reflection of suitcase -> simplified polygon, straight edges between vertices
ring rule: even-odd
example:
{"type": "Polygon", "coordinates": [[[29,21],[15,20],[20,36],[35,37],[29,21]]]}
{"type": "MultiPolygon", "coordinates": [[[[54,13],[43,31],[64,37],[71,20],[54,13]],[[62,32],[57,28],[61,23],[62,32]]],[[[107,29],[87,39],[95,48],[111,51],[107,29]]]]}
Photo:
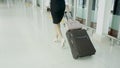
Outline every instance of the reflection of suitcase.
{"type": "Polygon", "coordinates": [[[87,30],[81,29],[74,29],[72,30],[68,30],[66,34],[67,36],[68,41],[70,45],[71,51],[74,59],[77,59],[79,57],[90,56],[94,54],[95,54],[96,51],[86,31],[87,30]]]}

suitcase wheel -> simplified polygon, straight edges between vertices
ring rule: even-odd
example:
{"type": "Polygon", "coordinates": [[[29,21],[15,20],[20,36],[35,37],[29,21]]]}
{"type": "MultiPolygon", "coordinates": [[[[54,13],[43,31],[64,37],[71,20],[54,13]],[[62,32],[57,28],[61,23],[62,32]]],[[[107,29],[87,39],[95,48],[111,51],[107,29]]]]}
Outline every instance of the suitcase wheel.
{"type": "Polygon", "coordinates": [[[73,56],[74,59],[78,59],[79,56],[73,56]]]}

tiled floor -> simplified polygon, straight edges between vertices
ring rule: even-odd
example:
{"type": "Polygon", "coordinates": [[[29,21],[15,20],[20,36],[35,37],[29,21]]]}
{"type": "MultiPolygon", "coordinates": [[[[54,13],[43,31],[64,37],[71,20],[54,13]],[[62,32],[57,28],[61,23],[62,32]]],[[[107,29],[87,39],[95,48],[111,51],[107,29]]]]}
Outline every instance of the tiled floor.
{"type": "MultiPolygon", "coordinates": [[[[106,43],[107,42],[99,43],[94,40],[93,39],[93,43],[97,51],[95,55],[91,57],[89,57],[79,58],[78,60],[74,60],[72,57],[69,45],[66,42],[66,46],[63,48],[60,47],[59,44],[53,43],[53,39],[55,34],[54,28],[52,23],[50,15],[48,13],[44,12],[41,11],[40,8],[0,8],[0,68],[120,68],[120,47],[118,46],[111,46],[106,43]]],[[[64,38],[65,36],[65,29],[62,25],[61,27],[62,27],[64,38]]]]}

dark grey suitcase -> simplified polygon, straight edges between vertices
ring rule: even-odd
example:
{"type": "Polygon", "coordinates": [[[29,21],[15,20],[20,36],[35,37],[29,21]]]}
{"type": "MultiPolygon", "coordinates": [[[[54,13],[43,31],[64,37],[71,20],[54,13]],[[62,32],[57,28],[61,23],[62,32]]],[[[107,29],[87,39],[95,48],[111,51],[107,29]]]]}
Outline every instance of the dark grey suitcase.
{"type": "Polygon", "coordinates": [[[66,33],[67,38],[70,45],[71,51],[74,59],[76,59],[80,57],[89,56],[93,55],[93,53],[94,55],[96,51],[87,33],[85,29],[75,29],[71,30],[68,30],[66,33]]]}

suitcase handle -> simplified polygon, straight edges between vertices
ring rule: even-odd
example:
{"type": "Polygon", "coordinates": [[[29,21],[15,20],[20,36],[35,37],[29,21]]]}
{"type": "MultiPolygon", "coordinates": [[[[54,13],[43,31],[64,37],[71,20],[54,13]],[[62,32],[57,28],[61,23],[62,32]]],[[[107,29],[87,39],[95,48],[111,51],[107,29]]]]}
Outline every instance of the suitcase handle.
{"type": "Polygon", "coordinates": [[[81,39],[85,38],[89,39],[88,36],[84,35],[86,36],[78,37],[75,38],[81,38],[81,39]]]}

